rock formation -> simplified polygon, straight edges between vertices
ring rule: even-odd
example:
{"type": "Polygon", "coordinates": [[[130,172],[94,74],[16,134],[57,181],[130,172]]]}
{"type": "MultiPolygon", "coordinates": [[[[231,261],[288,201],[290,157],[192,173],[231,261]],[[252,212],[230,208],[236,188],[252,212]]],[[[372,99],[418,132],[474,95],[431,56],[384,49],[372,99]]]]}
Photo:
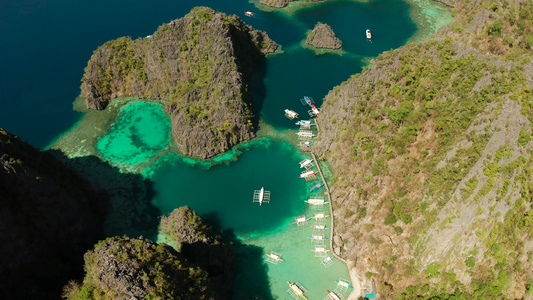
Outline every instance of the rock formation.
{"type": "Polygon", "coordinates": [[[179,148],[185,155],[203,158],[208,158],[223,152],[240,142],[254,137],[254,124],[256,120],[252,114],[247,87],[247,80],[253,69],[266,55],[275,51],[278,46],[264,32],[260,32],[245,24],[236,16],[228,16],[206,7],[197,7],[184,17],[163,25],[151,36],[134,40],[126,36],[106,43],[94,52],[86,68],[81,89],[88,108],[102,110],[113,98],[129,96],[142,98],[167,100],[166,110],[172,117],[172,133],[179,148]]]}
{"type": "Polygon", "coordinates": [[[4,299],[59,299],[63,285],[67,283],[69,278],[83,277],[83,254],[100,238],[107,200],[105,196],[95,192],[90,185],[48,153],[40,151],[21,141],[16,137],[0,129],[0,280],[0,297],[4,299]]]}
{"type": "Polygon", "coordinates": [[[206,296],[209,292],[206,286],[207,273],[201,269],[188,263],[181,254],[168,245],[155,243],[144,238],[112,237],[98,243],[93,250],[86,253],[85,258],[86,275],[82,286],[72,283],[65,288],[65,295],[71,299],[100,299],[104,298],[121,299],[214,299],[206,296]]]}
{"type": "Polygon", "coordinates": [[[342,48],[342,42],[335,35],[333,31],[329,25],[319,22],[315,26],[313,30],[309,32],[307,36],[306,43],[316,48],[321,48],[330,49],[334,50],[342,48]]]}
{"type": "Polygon", "coordinates": [[[208,271],[208,285],[210,289],[217,291],[216,295],[216,299],[226,299],[230,297],[233,278],[235,270],[235,256],[233,248],[228,244],[224,243],[220,237],[213,234],[213,230],[193,211],[187,207],[182,207],[174,210],[168,217],[162,217],[161,222],[161,230],[177,243],[181,253],[191,262],[208,271]]]}

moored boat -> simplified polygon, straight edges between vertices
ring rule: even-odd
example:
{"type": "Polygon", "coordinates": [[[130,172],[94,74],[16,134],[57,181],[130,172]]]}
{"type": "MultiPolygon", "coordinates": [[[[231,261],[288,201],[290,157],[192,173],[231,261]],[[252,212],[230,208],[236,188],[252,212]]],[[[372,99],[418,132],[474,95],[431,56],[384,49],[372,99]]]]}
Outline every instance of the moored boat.
{"type": "Polygon", "coordinates": [[[371,40],[372,36],[371,32],[368,28],[366,31],[366,36],[369,41],[371,40]]]}
{"type": "Polygon", "coordinates": [[[292,291],[298,296],[303,298],[303,299],[307,300],[307,298],[304,294],[304,291],[299,287],[295,284],[288,281],[287,282],[292,291]]]}
{"type": "Polygon", "coordinates": [[[280,256],[273,253],[269,253],[271,254],[265,254],[269,257],[275,260],[279,261],[283,261],[285,260],[280,257],[280,256]]]}
{"type": "Polygon", "coordinates": [[[329,295],[331,299],[336,300],[341,300],[341,298],[333,292],[332,292],[328,290],[327,289],[328,295],[329,295]]]}
{"type": "Polygon", "coordinates": [[[245,11],[245,15],[251,17],[255,16],[254,15],[254,13],[249,11],[245,11]]]}

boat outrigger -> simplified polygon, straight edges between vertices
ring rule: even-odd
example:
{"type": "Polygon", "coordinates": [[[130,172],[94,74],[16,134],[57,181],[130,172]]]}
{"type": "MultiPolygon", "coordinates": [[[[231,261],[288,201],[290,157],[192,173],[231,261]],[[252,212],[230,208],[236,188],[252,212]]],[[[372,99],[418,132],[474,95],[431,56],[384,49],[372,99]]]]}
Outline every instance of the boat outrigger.
{"type": "Polygon", "coordinates": [[[316,229],[324,230],[326,229],[330,229],[324,225],[312,225],[309,227],[316,229]]]}
{"type": "Polygon", "coordinates": [[[259,202],[260,205],[262,205],[262,203],[269,203],[270,201],[270,191],[265,191],[263,186],[260,190],[256,190],[254,191],[253,202],[259,202]]]}
{"type": "Polygon", "coordinates": [[[330,216],[323,213],[316,213],[318,214],[314,214],[316,215],[310,218],[318,219],[316,220],[321,219],[327,218],[330,216]]]}
{"type": "Polygon", "coordinates": [[[315,136],[315,134],[314,133],[310,131],[309,131],[302,130],[298,131],[297,135],[303,137],[308,137],[310,138],[315,136]]]}
{"type": "Polygon", "coordinates": [[[306,300],[309,299],[304,295],[304,291],[296,284],[292,283],[288,281],[287,282],[287,283],[292,291],[295,295],[302,298],[306,300]]]}
{"type": "Polygon", "coordinates": [[[299,126],[306,126],[310,127],[311,126],[315,126],[315,124],[310,121],[306,120],[299,120],[301,121],[297,121],[295,124],[299,126]]]}
{"type": "Polygon", "coordinates": [[[309,159],[305,159],[300,162],[300,168],[304,168],[311,167],[313,162],[313,160],[309,159]]]}
{"type": "Polygon", "coordinates": [[[329,297],[334,300],[341,300],[341,298],[333,292],[332,292],[328,290],[327,290],[329,297]]]}
{"type": "Polygon", "coordinates": [[[328,202],[323,199],[316,199],[310,198],[310,199],[303,201],[305,202],[312,205],[322,205],[330,203],[328,202]]]}
{"type": "Polygon", "coordinates": [[[353,289],[353,286],[349,285],[349,283],[345,281],[341,280],[342,281],[336,280],[336,283],[341,286],[351,289],[353,289]]]}
{"type": "Polygon", "coordinates": [[[275,261],[284,261],[279,254],[273,252],[269,254],[266,254],[269,258],[275,261]]]}
{"type": "Polygon", "coordinates": [[[300,174],[299,178],[306,178],[316,175],[318,172],[317,171],[309,170],[307,171],[306,171],[300,174]]]}
{"type": "Polygon", "coordinates": [[[304,98],[299,100],[301,101],[303,105],[309,105],[311,108],[310,112],[309,110],[308,112],[311,117],[318,116],[319,114],[319,109],[316,107],[314,99],[312,97],[304,96],[304,98]]]}
{"type": "Polygon", "coordinates": [[[318,190],[324,186],[324,184],[323,183],[319,183],[315,185],[310,188],[310,192],[318,191],[318,190]]]}
{"type": "Polygon", "coordinates": [[[331,251],[328,249],[326,249],[322,247],[318,247],[316,248],[311,250],[311,251],[316,252],[323,252],[323,253],[331,251]]]}
{"type": "Polygon", "coordinates": [[[307,237],[313,240],[317,240],[320,241],[325,240],[329,240],[329,238],[327,238],[322,235],[313,235],[309,237],[307,237]]]}
{"type": "Polygon", "coordinates": [[[285,118],[286,116],[287,118],[292,120],[298,117],[299,115],[298,113],[292,110],[286,109],[284,110],[285,114],[285,118]]]}

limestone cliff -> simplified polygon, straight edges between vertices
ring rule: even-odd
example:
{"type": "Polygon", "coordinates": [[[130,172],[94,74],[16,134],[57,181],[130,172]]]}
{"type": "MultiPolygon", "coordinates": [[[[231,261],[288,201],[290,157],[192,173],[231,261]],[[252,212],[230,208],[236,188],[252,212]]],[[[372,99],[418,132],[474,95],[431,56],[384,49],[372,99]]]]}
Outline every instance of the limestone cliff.
{"type": "Polygon", "coordinates": [[[253,116],[247,91],[247,80],[254,67],[267,54],[275,52],[277,45],[264,32],[260,32],[245,24],[236,16],[228,16],[206,7],[197,7],[184,17],[163,25],[150,37],[135,39],[125,37],[105,43],[94,52],[86,68],[81,89],[88,108],[102,110],[113,98],[129,96],[140,98],[161,99],[167,100],[166,110],[172,117],[172,133],[179,148],[185,155],[203,158],[207,158],[223,152],[240,142],[254,137],[253,116]]]}
{"type": "Polygon", "coordinates": [[[230,295],[235,268],[235,256],[233,248],[228,244],[222,241],[221,237],[214,234],[212,228],[208,225],[188,207],[181,207],[173,211],[168,217],[164,216],[161,220],[161,230],[177,243],[181,253],[191,262],[200,267],[208,272],[208,284],[211,290],[217,291],[216,295],[216,299],[228,299],[230,295]]]}
{"type": "Polygon", "coordinates": [[[402,298],[461,297],[468,299],[520,299],[533,293],[533,279],[527,270],[533,269],[533,217],[532,144],[531,139],[533,68],[531,46],[525,42],[532,33],[533,20],[530,16],[533,6],[532,1],[514,1],[512,5],[506,2],[453,1],[456,21],[438,33],[437,37],[382,54],[359,74],[353,76],[327,95],[318,120],[320,132],[312,150],[329,162],[333,169],[332,189],[336,224],[334,241],[337,252],[354,262],[362,280],[372,278],[378,285],[378,291],[384,299],[402,298]]]}
{"type": "Polygon", "coordinates": [[[155,243],[143,238],[113,237],[100,242],[95,246],[94,250],[88,252],[85,256],[85,263],[86,275],[82,286],[78,285],[74,282],[65,288],[65,296],[71,299],[212,299],[207,296],[209,292],[206,286],[207,273],[201,269],[187,262],[181,254],[168,245],[155,243]]]}
{"type": "Polygon", "coordinates": [[[21,141],[0,128],[0,297],[4,299],[59,299],[63,285],[71,278],[83,276],[83,253],[97,241],[101,234],[103,218],[105,213],[106,197],[95,192],[90,185],[48,153],[40,151],[21,141]]]}
{"type": "Polygon", "coordinates": [[[321,48],[330,49],[334,50],[342,48],[342,42],[335,35],[335,34],[329,25],[319,22],[315,26],[313,30],[309,32],[307,36],[306,43],[316,48],[321,48]]]}

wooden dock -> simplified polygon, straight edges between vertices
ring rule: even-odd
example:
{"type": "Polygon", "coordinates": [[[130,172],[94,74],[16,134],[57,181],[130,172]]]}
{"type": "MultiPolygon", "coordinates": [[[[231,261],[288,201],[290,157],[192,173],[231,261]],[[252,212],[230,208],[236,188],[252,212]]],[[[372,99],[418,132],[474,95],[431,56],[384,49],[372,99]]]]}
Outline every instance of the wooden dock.
{"type": "MultiPolygon", "coordinates": [[[[333,210],[333,208],[331,196],[328,185],[322,172],[319,164],[315,154],[311,152],[314,162],[316,166],[324,184],[325,190],[325,194],[327,195],[329,203],[330,214],[331,224],[330,226],[331,230],[330,247],[332,254],[338,259],[346,264],[347,264],[347,262],[337,254],[335,252],[333,246],[334,223],[333,210]]],[[[318,123],[317,126],[318,128],[318,123]]]]}

